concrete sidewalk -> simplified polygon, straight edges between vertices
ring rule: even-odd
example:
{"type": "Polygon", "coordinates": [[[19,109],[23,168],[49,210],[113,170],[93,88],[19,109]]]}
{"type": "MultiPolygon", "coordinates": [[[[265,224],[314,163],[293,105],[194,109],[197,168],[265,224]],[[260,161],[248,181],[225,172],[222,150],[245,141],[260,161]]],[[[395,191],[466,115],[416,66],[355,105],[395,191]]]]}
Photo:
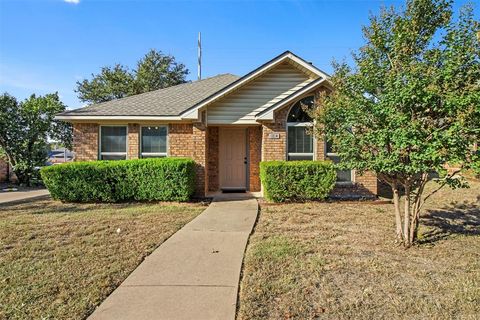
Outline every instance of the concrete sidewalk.
{"type": "Polygon", "coordinates": [[[237,294],[243,256],[248,239],[257,217],[258,205],[255,199],[230,199],[223,198],[215,201],[200,215],[171,237],[142,262],[139,266],[96,310],[88,319],[223,319],[235,319],[237,294]]]}
{"type": "Polygon", "coordinates": [[[49,193],[47,189],[35,189],[37,190],[19,191],[11,191],[5,192],[1,191],[0,194],[0,204],[3,204],[13,202],[17,202],[32,199],[49,195],[49,193]]]}

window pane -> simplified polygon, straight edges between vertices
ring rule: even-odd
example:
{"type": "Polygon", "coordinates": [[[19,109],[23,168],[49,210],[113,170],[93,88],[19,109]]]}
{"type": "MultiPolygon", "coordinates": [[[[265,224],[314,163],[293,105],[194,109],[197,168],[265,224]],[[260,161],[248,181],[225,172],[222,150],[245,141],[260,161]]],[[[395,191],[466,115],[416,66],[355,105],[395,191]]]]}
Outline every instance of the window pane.
{"type": "MultiPolygon", "coordinates": [[[[337,182],[351,182],[352,180],[351,170],[336,170],[337,174],[337,182]]],[[[334,162],[336,164],[340,163],[340,157],[331,155],[327,157],[334,162]]]]}
{"type": "Polygon", "coordinates": [[[166,153],[166,148],[167,128],[162,126],[163,127],[142,127],[142,152],[149,153],[166,153]]]}
{"type": "Polygon", "coordinates": [[[288,129],[288,153],[313,153],[313,137],[307,133],[308,127],[297,127],[289,126],[288,129]]]}
{"type": "Polygon", "coordinates": [[[101,155],[101,159],[104,160],[125,160],[126,158],[126,156],[124,155],[101,155]]]}
{"type": "Polygon", "coordinates": [[[296,103],[295,104],[291,109],[289,114],[287,118],[287,122],[312,122],[312,119],[304,109],[304,108],[308,108],[309,109],[314,106],[313,105],[314,103],[314,99],[313,95],[308,97],[304,98],[296,103]]]}
{"type": "Polygon", "coordinates": [[[101,126],[101,152],[126,152],[126,142],[127,128],[119,126],[101,126]]]}
{"type": "Polygon", "coordinates": [[[326,153],[333,153],[332,142],[328,141],[326,143],[326,153]]]}
{"type": "Polygon", "coordinates": [[[337,170],[337,182],[351,182],[352,180],[351,174],[351,170],[337,170]]]}

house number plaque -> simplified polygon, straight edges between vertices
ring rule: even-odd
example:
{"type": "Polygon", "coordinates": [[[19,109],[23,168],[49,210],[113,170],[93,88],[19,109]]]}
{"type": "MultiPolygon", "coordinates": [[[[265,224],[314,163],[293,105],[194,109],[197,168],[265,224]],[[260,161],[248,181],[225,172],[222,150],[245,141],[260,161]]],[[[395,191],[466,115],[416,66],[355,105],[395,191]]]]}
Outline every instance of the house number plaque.
{"type": "Polygon", "coordinates": [[[280,134],[278,133],[269,133],[268,138],[271,139],[278,139],[280,138],[280,134]]]}

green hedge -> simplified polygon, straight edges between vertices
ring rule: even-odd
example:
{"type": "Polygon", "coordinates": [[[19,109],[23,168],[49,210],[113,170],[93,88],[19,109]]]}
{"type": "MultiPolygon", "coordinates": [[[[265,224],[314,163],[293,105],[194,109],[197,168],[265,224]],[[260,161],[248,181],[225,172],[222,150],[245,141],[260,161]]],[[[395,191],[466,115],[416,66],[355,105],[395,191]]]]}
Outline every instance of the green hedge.
{"type": "Polygon", "coordinates": [[[319,200],[327,198],[330,192],[334,187],[336,179],[336,173],[332,162],[328,161],[267,161],[260,163],[260,175],[264,191],[264,195],[267,199],[275,202],[294,201],[319,200]]]}
{"type": "Polygon", "coordinates": [[[41,168],[41,176],[53,199],[71,202],[114,202],[134,200],[141,201],[150,201],[154,200],[165,201],[188,201],[193,194],[195,186],[195,164],[193,160],[180,158],[157,158],[148,159],[108,161],[75,162],[41,168]]]}

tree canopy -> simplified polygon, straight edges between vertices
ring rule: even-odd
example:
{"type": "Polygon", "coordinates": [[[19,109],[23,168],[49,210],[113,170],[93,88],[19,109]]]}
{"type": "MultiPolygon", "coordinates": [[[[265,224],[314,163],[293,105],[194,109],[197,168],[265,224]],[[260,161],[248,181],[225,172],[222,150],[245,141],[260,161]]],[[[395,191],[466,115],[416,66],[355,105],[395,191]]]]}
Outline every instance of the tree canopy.
{"type": "Polygon", "coordinates": [[[370,24],[363,29],[366,44],[353,53],[354,66],[341,62],[334,62],[334,74],[331,79],[334,89],[331,93],[320,95],[314,115],[316,120],[315,135],[325,135],[341,158],[343,168],[354,168],[360,173],[371,170],[391,186],[394,193],[395,212],[398,240],[410,247],[417,237],[420,209],[429,195],[422,194],[431,172],[439,173],[438,186],[465,187],[466,183],[455,172],[447,173],[446,164],[460,164],[464,170],[478,165],[478,153],[473,146],[480,140],[480,45],[476,35],[480,25],[474,18],[471,6],[464,6],[456,16],[452,9],[452,2],[447,0],[408,0],[403,9],[383,8],[380,15],[370,17],[370,24]],[[400,207],[400,194],[404,194],[405,205],[403,211],[400,207]]]}
{"type": "Polygon", "coordinates": [[[62,142],[67,148],[71,148],[72,136],[72,130],[70,125],[64,122],[54,120],[55,115],[60,112],[65,111],[66,107],[60,100],[57,93],[38,97],[34,95],[19,103],[16,98],[4,93],[0,98],[0,147],[7,158],[21,184],[31,185],[32,179],[37,176],[36,167],[45,165],[47,159],[48,139],[50,139],[62,142]]]}
{"type": "Polygon", "coordinates": [[[166,55],[159,51],[152,49],[141,59],[137,63],[136,69],[131,70],[127,67],[120,64],[117,64],[112,67],[108,66],[102,67],[100,73],[96,74],[92,74],[92,79],[86,79],[77,82],[77,87],[76,91],[80,100],[89,103],[99,103],[136,94],[142,93],[164,88],[186,82],[186,76],[189,72],[185,65],[176,61],[172,55],[166,55]]]}

